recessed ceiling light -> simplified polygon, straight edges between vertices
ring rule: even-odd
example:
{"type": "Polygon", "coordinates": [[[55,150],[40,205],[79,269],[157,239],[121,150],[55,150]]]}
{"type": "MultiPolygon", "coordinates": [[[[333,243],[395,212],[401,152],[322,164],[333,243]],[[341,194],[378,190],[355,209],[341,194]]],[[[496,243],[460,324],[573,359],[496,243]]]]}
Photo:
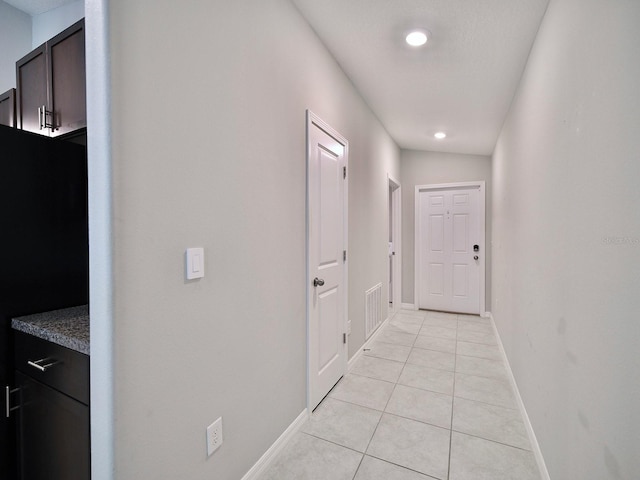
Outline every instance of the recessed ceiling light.
{"type": "Polygon", "coordinates": [[[438,132],[434,134],[434,136],[435,138],[440,140],[446,138],[446,133],[442,132],[438,132]]]}
{"type": "Polygon", "coordinates": [[[426,31],[422,30],[414,30],[407,34],[405,39],[408,44],[415,47],[424,45],[427,41],[427,35],[426,31]]]}

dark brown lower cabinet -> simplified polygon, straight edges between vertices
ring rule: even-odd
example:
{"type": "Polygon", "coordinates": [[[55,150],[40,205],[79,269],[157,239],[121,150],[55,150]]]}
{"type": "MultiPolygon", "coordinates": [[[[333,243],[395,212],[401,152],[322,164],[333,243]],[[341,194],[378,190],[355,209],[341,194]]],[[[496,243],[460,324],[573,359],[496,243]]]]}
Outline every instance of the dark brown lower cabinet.
{"type": "Polygon", "coordinates": [[[16,380],[21,398],[18,419],[19,478],[23,480],[90,480],[90,448],[89,407],[74,399],[17,371],[16,380]]]}
{"type": "Polygon", "coordinates": [[[17,429],[18,479],[23,480],[90,480],[90,418],[89,395],[89,356],[16,330],[14,334],[15,356],[15,378],[18,404],[16,419],[17,429]]]}

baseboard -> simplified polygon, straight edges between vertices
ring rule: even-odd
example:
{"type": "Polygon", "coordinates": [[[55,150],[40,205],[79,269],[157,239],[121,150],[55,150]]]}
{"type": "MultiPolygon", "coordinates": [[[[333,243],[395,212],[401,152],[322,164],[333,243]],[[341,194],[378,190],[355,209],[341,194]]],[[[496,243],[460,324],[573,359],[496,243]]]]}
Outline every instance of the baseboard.
{"type": "Polygon", "coordinates": [[[260,475],[269,467],[276,457],[293,436],[297,433],[309,416],[308,409],[305,408],[294,421],[280,436],[245,475],[242,478],[242,480],[257,480],[260,475]]]}
{"type": "Polygon", "coordinates": [[[490,311],[485,313],[490,320],[497,339],[502,358],[506,366],[508,375],[524,422],[531,445],[541,476],[542,480],[551,480],[533,428],[527,413],[514,376],[512,371],[502,342],[493,317],[490,311]]]}
{"type": "Polygon", "coordinates": [[[370,347],[385,325],[389,322],[389,318],[386,318],[380,325],[371,335],[363,345],[353,356],[348,362],[348,367],[347,371],[351,371],[354,365],[357,361],[363,354],[365,349],[370,347]]]}
{"type": "Polygon", "coordinates": [[[401,306],[402,309],[409,310],[418,310],[414,304],[404,303],[402,303],[401,306]]]}
{"type": "Polygon", "coordinates": [[[484,312],[483,314],[482,312],[480,316],[483,318],[488,318],[492,319],[492,313],[490,312],[484,312]]]}

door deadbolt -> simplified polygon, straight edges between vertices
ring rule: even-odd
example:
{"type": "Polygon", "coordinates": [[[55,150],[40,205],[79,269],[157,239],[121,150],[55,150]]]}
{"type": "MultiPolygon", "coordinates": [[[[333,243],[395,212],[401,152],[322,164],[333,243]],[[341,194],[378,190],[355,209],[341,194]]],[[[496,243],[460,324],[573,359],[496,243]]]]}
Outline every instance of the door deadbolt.
{"type": "Polygon", "coordinates": [[[478,252],[479,250],[479,245],[475,244],[473,247],[474,252],[478,252]]]}

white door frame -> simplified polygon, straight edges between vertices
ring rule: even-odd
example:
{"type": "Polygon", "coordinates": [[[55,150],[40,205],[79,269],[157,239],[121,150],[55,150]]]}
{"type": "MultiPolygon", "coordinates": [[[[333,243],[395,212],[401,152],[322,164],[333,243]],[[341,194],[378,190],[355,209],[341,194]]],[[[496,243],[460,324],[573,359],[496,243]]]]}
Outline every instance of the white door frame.
{"type": "Polygon", "coordinates": [[[420,229],[419,225],[420,213],[420,204],[419,197],[421,192],[432,190],[441,190],[459,188],[479,187],[479,194],[480,236],[479,245],[480,251],[479,268],[480,266],[479,279],[479,314],[485,317],[485,288],[486,236],[486,218],[485,181],[476,181],[474,182],[465,182],[442,184],[438,184],[416,185],[415,189],[414,232],[414,294],[415,309],[419,309],[420,274],[419,269],[421,264],[420,259],[420,229]]]}
{"type": "MultiPolygon", "coordinates": [[[[347,140],[328,124],[307,108],[306,115],[306,207],[305,212],[306,220],[305,245],[306,265],[305,279],[306,305],[306,320],[307,376],[306,394],[307,400],[307,410],[310,414],[312,410],[310,389],[311,367],[310,355],[311,351],[310,320],[310,306],[312,299],[310,293],[310,257],[309,253],[310,233],[310,220],[309,211],[310,207],[309,166],[312,153],[310,142],[310,131],[314,124],[342,143],[345,149],[344,153],[346,173],[348,172],[349,146],[347,140]]],[[[343,375],[347,373],[349,336],[346,335],[348,319],[348,261],[349,255],[347,255],[343,267],[343,317],[344,321],[343,330],[346,336],[346,340],[344,344],[343,367],[343,375]]],[[[343,198],[343,250],[348,252],[348,175],[344,181],[343,198]]]]}
{"type": "Polygon", "coordinates": [[[391,225],[395,254],[393,264],[393,270],[387,278],[391,277],[393,285],[393,298],[388,300],[393,301],[393,310],[389,313],[389,317],[400,309],[401,305],[402,280],[402,239],[401,234],[402,230],[401,203],[402,198],[401,189],[401,184],[395,178],[388,174],[388,185],[392,188],[391,197],[392,218],[391,225]]]}

